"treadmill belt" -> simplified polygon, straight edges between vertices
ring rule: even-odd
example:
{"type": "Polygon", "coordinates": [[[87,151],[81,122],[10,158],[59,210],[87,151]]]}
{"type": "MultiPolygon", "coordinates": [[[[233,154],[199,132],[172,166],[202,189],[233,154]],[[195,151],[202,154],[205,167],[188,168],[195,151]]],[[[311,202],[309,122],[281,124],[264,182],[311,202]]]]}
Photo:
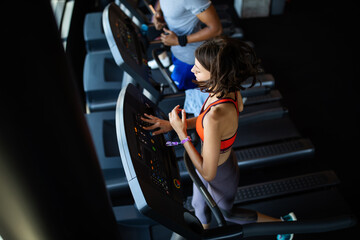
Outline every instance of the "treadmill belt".
{"type": "Polygon", "coordinates": [[[272,101],[277,101],[282,99],[281,93],[278,90],[274,89],[267,93],[253,96],[250,96],[246,98],[246,102],[245,100],[244,103],[245,106],[254,104],[258,104],[267,102],[272,101]]]}
{"type": "MultiPolygon", "coordinates": [[[[241,149],[234,149],[238,163],[238,166],[242,168],[256,167],[260,167],[264,166],[269,163],[292,160],[300,158],[304,158],[313,156],[314,152],[314,147],[310,140],[306,138],[300,138],[298,139],[293,139],[286,141],[254,146],[241,149]]],[[[185,164],[183,160],[178,160],[178,164],[180,172],[181,177],[185,177],[189,175],[186,169],[185,164]]],[[[181,157],[184,150],[182,147],[177,150],[182,152],[176,154],[178,158],[181,157]]]]}
{"type": "Polygon", "coordinates": [[[284,160],[292,158],[303,158],[308,156],[312,156],[314,152],[314,147],[310,140],[306,138],[299,138],[286,141],[256,146],[244,148],[245,149],[235,149],[235,152],[239,167],[255,167],[258,165],[263,165],[266,163],[277,161],[284,160]]]}
{"type": "MultiPolygon", "coordinates": [[[[264,199],[286,195],[296,193],[322,188],[339,184],[339,180],[336,175],[333,171],[320,171],[322,172],[317,172],[298,176],[271,181],[250,185],[238,187],[237,193],[236,195],[234,204],[241,204],[264,199]]],[[[187,209],[192,210],[193,208],[191,204],[192,196],[189,196],[184,203],[184,205],[187,209]]]]}

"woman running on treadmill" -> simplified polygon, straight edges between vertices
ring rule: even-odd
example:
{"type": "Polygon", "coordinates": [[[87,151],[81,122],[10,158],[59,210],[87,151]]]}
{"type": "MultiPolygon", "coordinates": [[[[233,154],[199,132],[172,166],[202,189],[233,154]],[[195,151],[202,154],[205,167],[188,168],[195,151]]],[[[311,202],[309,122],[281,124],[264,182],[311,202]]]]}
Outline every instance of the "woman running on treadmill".
{"type": "MultiPolygon", "coordinates": [[[[210,93],[197,117],[187,119],[185,109],[180,109],[178,104],[169,114],[169,121],[163,120],[151,115],[145,114],[142,120],[152,124],[148,127],[144,127],[145,130],[153,130],[153,135],[164,133],[174,130],[177,134],[196,169],[197,173],[217,204],[219,208],[230,211],[233,206],[239,180],[239,170],[232,146],[237,136],[238,120],[239,112],[243,111],[243,104],[240,92],[241,84],[252,75],[255,84],[256,76],[260,70],[260,62],[257,58],[252,48],[242,41],[221,36],[204,42],[195,52],[195,64],[192,70],[196,77],[194,81],[202,91],[210,93]],[[202,142],[201,154],[197,151],[187,133],[187,129],[195,128],[202,142]]],[[[195,210],[195,214],[199,219],[205,228],[209,228],[209,224],[211,220],[211,213],[199,190],[194,185],[192,204],[195,210]]],[[[244,209],[241,220],[235,223],[244,224],[254,222],[282,221],[282,219],[268,216],[255,211],[244,209]]],[[[278,235],[278,239],[292,239],[292,234],[278,235]]],[[[291,218],[297,220],[291,212],[291,218]]],[[[224,218],[229,221],[233,220],[224,218]]]]}

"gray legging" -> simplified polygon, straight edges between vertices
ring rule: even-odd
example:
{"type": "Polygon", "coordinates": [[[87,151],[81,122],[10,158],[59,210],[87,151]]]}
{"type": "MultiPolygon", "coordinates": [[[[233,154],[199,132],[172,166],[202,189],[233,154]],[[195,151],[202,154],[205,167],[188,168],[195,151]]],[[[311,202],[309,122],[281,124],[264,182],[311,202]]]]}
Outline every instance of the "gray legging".
{"type": "MultiPolygon", "coordinates": [[[[208,182],[201,176],[197,170],[196,171],[201,180],[209,192],[220,209],[227,211],[231,211],[234,201],[239,181],[239,170],[233,150],[228,159],[222,164],[218,166],[216,176],[212,181],[208,182]]],[[[206,224],[210,223],[211,219],[211,211],[198,188],[193,184],[193,192],[192,205],[195,210],[195,214],[199,219],[202,224],[206,224]]],[[[227,219],[225,216],[225,220],[236,223],[241,224],[256,222],[257,218],[257,212],[250,210],[244,210],[240,218],[232,219],[227,219]]]]}

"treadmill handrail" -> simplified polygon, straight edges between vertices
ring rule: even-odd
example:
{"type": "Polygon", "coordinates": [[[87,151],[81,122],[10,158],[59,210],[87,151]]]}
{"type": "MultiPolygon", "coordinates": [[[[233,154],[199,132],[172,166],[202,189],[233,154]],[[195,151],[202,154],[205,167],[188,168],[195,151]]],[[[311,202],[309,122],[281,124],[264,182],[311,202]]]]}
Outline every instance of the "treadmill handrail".
{"type": "Polygon", "coordinates": [[[206,202],[210,209],[213,213],[217,221],[219,227],[224,226],[225,226],[226,222],[223,215],[221,211],[203,183],[195,171],[195,169],[186,151],[184,153],[184,162],[187,169],[192,180],[198,189],[199,189],[203,196],[206,202]]]}
{"type": "Polygon", "coordinates": [[[297,221],[289,222],[269,222],[255,223],[240,225],[236,224],[205,230],[202,236],[202,239],[210,240],[239,239],[250,237],[275,235],[281,233],[292,233],[296,234],[303,233],[317,233],[334,231],[349,228],[354,226],[358,223],[355,215],[343,215],[341,216],[333,217],[324,219],[310,220],[297,221]]]}
{"type": "Polygon", "coordinates": [[[166,50],[163,48],[156,48],[152,49],[152,56],[156,62],[160,70],[160,71],[165,79],[168,83],[174,93],[178,93],[179,91],[178,87],[176,85],[172,79],[167,72],[165,68],[161,62],[158,56],[157,52],[160,50],[166,50]]]}
{"type": "Polygon", "coordinates": [[[354,215],[348,214],[350,215],[345,215],[339,216],[320,219],[307,220],[284,222],[271,222],[255,223],[243,225],[243,234],[244,238],[249,237],[257,236],[274,235],[281,233],[292,233],[296,234],[303,233],[317,233],[333,231],[349,228],[357,224],[357,219],[354,215]]]}

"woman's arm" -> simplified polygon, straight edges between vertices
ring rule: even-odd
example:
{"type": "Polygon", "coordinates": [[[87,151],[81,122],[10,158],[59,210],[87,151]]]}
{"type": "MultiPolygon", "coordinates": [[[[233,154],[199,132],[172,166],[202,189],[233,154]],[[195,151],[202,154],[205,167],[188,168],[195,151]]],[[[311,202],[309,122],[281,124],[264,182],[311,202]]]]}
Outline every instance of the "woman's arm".
{"type": "MultiPolygon", "coordinates": [[[[193,163],[195,167],[199,172],[205,180],[210,181],[215,178],[220,155],[221,131],[220,126],[220,122],[213,113],[208,113],[208,115],[204,122],[204,140],[202,157],[191,142],[185,142],[184,147],[193,163]]],[[[178,114],[179,110],[177,105],[172,111],[169,115],[170,124],[176,132],[180,140],[186,139],[187,135],[187,128],[186,114],[184,110],[181,110],[182,116],[181,120],[178,114]]]]}
{"type": "Polygon", "coordinates": [[[197,117],[192,117],[194,118],[186,119],[187,123],[187,129],[194,129],[196,127],[196,123],[197,117]]]}
{"type": "MultiPolygon", "coordinates": [[[[169,121],[161,119],[152,115],[151,115],[144,113],[144,117],[141,117],[141,120],[145,122],[152,124],[148,127],[144,126],[143,125],[143,129],[150,131],[157,129],[157,130],[152,132],[153,135],[157,135],[163,133],[169,132],[169,131],[173,130],[173,129],[169,121]]],[[[186,119],[187,128],[190,129],[191,129],[195,128],[196,124],[196,121],[197,117],[193,117],[195,118],[186,119]]],[[[174,108],[176,108],[178,112],[181,111],[179,107],[179,105],[178,105],[174,108]]]]}
{"type": "Polygon", "coordinates": [[[145,122],[150,123],[151,125],[147,127],[146,126],[142,126],[143,129],[150,131],[157,129],[157,130],[152,132],[152,135],[157,135],[159,134],[168,132],[172,130],[172,128],[169,122],[169,121],[161,119],[152,115],[151,115],[144,113],[144,117],[141,117],[141,120],[145,122]]]}

